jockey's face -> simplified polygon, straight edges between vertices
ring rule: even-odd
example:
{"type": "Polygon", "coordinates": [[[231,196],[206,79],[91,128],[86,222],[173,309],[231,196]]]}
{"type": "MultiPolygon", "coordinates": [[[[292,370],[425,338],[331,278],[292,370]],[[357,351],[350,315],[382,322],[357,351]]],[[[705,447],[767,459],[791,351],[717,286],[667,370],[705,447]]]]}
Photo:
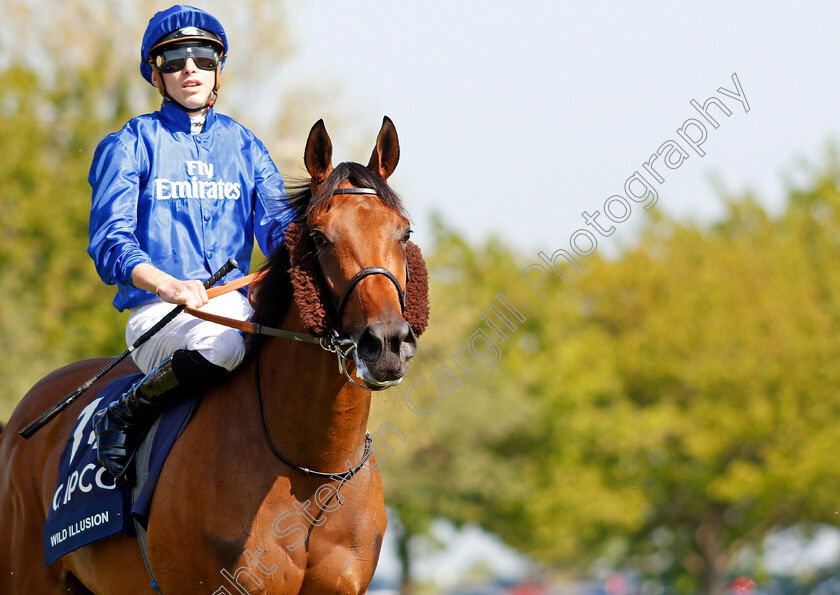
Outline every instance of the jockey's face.
{"type": "Polygon", "coordinates": [[[195,61],[192,57],[188,57],[182,69],[171,73],[162,73],[153,68],[153,82],[157,85],[161,85],[161,77],[167,93],[177,102],[188,109],[197,109],[205,105],[215,85],[216,70],[201,69],[196,66],[195,61]]]}

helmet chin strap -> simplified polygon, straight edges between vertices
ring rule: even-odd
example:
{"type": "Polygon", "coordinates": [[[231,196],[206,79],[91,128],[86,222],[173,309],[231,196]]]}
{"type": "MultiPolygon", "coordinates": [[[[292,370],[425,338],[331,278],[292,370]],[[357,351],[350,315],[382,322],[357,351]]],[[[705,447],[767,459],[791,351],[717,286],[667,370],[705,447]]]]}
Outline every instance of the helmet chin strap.
{"type": "Polygon", "coordinates": [[[174,99],[167,90],[163,74],[156,70],[157,76],[160,83],[158,89],[163,98],[171,102],[184,111],[191,114],[206,109],[212,108],[217,98],[219,86],[219,74],[220,66],[217,66],[214,77],[214,85],[213,89],[208,96],[207,100],[203,106],[196,108],[188,108],[174,99]]]}

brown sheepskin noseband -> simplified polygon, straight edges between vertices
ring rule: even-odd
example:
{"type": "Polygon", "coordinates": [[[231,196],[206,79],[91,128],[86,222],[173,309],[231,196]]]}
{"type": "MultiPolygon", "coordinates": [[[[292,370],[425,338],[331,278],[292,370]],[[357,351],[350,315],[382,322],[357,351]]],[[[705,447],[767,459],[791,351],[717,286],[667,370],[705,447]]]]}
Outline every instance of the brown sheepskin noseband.
{"type": "MultiPolygon", "coordinates": [[[[293,296],[299,309],[303,325],[315,336],[322,336],[336,326],[333,299],[328,290],[316,256],[316,249],[311,238],[306,232],[306,226],[299,223],[293,223],[287,228],[284,240],[290,256],[290,266],[289,273],[293,289],[293,296]]],[[[404,315],[416,336],[420,336],[427,328],[429,313],[428,280],[427,268],[419,247],[409,241],[406,245],[407,268],[409,277],[405,290],[406,305],[404,315]]]]}

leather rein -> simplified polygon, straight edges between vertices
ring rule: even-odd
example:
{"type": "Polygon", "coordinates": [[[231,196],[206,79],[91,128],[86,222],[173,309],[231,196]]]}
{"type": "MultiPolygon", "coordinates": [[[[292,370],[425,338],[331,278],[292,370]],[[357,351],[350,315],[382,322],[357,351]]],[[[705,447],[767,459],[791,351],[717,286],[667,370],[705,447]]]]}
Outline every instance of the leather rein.
{"type": "MultiPolygon", "coordinates": [[[[366,390],[383,390],[389,386],[370,386],[359,384],[350,375],[347,364],[356,348],[355,342],[349,337],[344,337],[335,329],[331,329],[327,335],[321,337],[269,327],[254,322],[244,321],[209,313],[190,307],[184,307],[185,312],[201,319],[259,336],[271,336],[320,345],[324,350],[337,355],[339,372],[355,385],[366,390]]],[[[255,366],[255,384],[263,433],[272,452],[281,462],[305,474],[332,479],[344,483],[352,478],[367,462],[372,452],[371,435],[366,431],[364,445],[365,453],[361,460],[354,467],[343,472],[333,473],[317,471],[295,464],[280,453],[270,437],[264,416],[259,374],[260,350],[257,348],[255,366]]],[[[406,303],[405,292],[394,274],[384,267],[375,266],[363,268],[350,279],[342,292],[338,302],[333,297],[333,304],[340,325],[346,303],[352,291],[361,280],[372,275],[383,275],[393,283],[398,293],[401,307],[404,314],[406,303]]],[[[207,290],[208,298],[216,297],[252,284],[266,275],[267,269],[207,290]]],[[[347,188],[334,190],[334,194],[378,194],[373,188],[347,188]]],[[[405,275],[408,282],[408,267],[405,275]]]]}

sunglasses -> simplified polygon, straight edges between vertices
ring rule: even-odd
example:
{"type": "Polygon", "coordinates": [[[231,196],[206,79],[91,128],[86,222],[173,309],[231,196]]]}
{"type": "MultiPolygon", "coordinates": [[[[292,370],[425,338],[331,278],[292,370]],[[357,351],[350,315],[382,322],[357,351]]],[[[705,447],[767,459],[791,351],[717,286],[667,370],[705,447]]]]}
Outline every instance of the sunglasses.
{"type": "Polygon", "coordinates": [[[165,50],[154,56],[154,63],[156,68],[163,73],[172,73],[181,71],[185,66],[188,58],[192,58],[196,67],[203,70],[214,70],[218,66],[219,60],[219,55],[216,49],[210,46],[204,45],[199,46],[191,45],[187,45],[165,50]]]}

